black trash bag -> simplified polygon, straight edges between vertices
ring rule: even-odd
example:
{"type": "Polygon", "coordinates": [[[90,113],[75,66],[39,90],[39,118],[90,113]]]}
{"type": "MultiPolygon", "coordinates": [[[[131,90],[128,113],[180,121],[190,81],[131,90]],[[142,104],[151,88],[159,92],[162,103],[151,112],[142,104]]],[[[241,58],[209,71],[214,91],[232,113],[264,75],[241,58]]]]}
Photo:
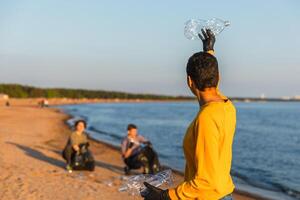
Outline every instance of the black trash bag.
{"type": "Polygon", "coordinates": [[[149,142],[144,145],[139,156],[139,160],[143,163],[143,165],[145,168],[146,173],[155,174],[161,170],[161,166],[159,161],[158,156],[156,152],[153,148],[151,143],[149,142]]]}
{"type": "Polygon", "coordinates": [[[150,142],[143,147],[142,151],[142,155],[143,155],[147,158],[148,162],[148,165],[150,169],[150,174],[154,174],[158,173],[161,169],[161,166],[158,158],[158,154],[156,152],[153,148],[151,143],[150,142]]]}
{"type": "Polygon", "coordinates": [[[87,144],[83,144],[79,146],[80,148],[79,153],[75,153],[75,154],[72,158],[72,160],[71,165],[74,170],[85,170],[94,171],[95,165],[95,161],[92,154],[89,150],[88,147],[88,142],[87,144]]]}

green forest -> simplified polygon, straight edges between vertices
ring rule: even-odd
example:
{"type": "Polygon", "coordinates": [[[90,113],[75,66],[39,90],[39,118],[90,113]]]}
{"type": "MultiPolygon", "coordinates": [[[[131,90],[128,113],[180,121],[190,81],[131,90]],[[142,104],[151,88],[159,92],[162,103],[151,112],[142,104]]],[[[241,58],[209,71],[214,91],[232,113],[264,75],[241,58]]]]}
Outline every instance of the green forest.
{"type": "Polygon", "coordinates": [[[180,96],[152,95],[154,94],[137,94],[121,92],[112,91],[98,90],[74,89],[60,88],[41,88],[29,86],[26,86],[18,84],[0,84],[0,92],[8,95],[13,98],[42,98],[40,97],[47,98],[72,98],[76,99],[85,98],[91,99],[95,98],[110,99],[118,98],[119,99],[153,99],[168,100],[175,99],[173,100],[180,99],[190,99],[190,97],[180,96]]]}

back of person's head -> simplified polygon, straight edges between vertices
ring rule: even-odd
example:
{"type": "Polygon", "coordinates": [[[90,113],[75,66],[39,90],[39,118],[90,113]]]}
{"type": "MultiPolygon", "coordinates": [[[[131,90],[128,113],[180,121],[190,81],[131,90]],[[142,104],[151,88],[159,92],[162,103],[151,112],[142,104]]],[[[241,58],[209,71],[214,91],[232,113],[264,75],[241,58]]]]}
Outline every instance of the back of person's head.
{"type": "Polygon", "coordinates": [[[129,131],[133,129],[137,129],[137,126],[134,124],[128,124],[127,129],[129,131]]]}
{"type": "Polygon", "coordinates": [[[208,53],[204,52],[198,52],[189,58],[186,69],[187,75],[191,77],[192,80],[200,91],[202,91],[206,88],[217,87],[219,79],[219,75],[218,64],[217,59],[212,55],[208,53]]]}
{"type": "Polygon", "coordinates": [[[84,124],[84,128],[88,127],[87,126],[87,122],[85,120],[81,119],[76,121],[74,126],[77,127],[79,123],[83,123],[84,124]]]}

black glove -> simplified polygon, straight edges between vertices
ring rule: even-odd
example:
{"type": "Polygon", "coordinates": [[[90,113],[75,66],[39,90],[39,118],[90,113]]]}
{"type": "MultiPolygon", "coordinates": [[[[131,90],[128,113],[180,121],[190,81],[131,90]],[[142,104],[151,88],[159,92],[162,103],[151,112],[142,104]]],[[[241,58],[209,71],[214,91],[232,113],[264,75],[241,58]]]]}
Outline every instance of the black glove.
{"type": "Polygon", "coordinates": [[[141,194],[143,198],[144,196],[144,200],[171,200],[168,193],[168,190],[163,190],[159,188],[155,187],[150,184],[146,182],[144,182],[144,184],[146,187],[146,192],[142,193],[141,194]]]}
{"type": "Polygon", "coordinates": [[[214,33],[209,29],[203,30],[205,29],[201,29],[202,35],[199,33],[198,35],[201,40],[202,40],[203,46],[203,50],[206,52],[212,50],[214,50],[215,38],[214,33]]]}

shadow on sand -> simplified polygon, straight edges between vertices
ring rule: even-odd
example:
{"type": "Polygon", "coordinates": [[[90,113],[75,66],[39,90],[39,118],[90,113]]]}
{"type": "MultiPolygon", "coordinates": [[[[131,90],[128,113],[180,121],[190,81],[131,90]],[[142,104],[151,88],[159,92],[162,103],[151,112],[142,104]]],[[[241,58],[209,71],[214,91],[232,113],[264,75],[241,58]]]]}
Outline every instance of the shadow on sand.
{"type": "MultiPolygon", "coordinates": [[[[57,159],[46,156],[45,154],[35,149],[19,144],[11,142],[5,142],[7,143],[15,146],[24,151],[26,155],[30,156],[34,158],[48,163],[61,168],[65,168],[65,162],[62,161],[57,159]]],[[[115,165],[97,160],[95,160],[95,163],[97,167],[104,168],[106,169],[122,175],[124,174],[124,170],[122,166],[115,165]]],[[[43,149],[54,152],[55,153],[60,156],[61,156],[61,151],[52,149],[45,148],[41,148],[43,149]]],[[[132,174],[136,174],[138,173],[133,171],[132,174]]]]}
{"type": "Polygon", "coordinates": [[[24,151],[26,155],[30,156],[34,158],[48,163],[58,167],[63,168],[65,167],[65,163],[63,161],[52,158],[47,156],[43,153],[35,149],[19,144],[11,142],[5,142],[7,143],[15,146],[24,151]]]}
{"type": "Polygon", "coordinates": [[[116,173],[121,174],[123,175],[124,173],[123,167],[118,166],[103,162],[99,161],[95,161],[96,166],[107,169],[116,173]]]}

